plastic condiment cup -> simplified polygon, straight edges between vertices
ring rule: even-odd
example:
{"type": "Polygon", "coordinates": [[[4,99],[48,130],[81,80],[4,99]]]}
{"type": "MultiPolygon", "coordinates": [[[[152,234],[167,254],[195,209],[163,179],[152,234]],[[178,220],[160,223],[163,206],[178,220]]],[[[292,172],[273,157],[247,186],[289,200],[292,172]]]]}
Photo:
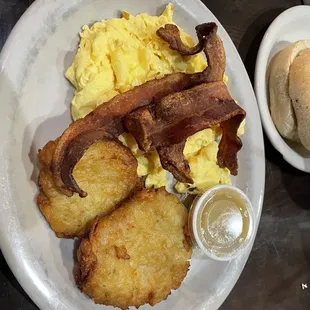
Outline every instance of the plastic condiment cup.
{"type": "Polygon", "coordinates": [[[234,186],[228,185],[218,185],[210,189],[200,196],[197,196],[193,202],[189,214],[189,225],[192,242],[195,248],[210,258],[219,261],[228,261],[240,255],[248,247],[253,236],[254,228],[254,212],[250,201],[244,192],[234,186]]]}

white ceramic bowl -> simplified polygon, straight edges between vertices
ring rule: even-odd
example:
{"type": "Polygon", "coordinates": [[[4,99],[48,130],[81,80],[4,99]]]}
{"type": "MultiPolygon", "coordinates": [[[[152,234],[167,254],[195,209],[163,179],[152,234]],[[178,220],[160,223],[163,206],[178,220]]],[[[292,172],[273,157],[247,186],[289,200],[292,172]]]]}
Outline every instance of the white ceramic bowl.
{"type": "Polygon", "coordinates": [[[276,18],[267,30],[260,46],[256,63],[255,76],[255,90],[262,120],[263,126],[268,137],[273,145],[283,156],[286,161],[296,168],[306,172],[310,172],[310,155],[305,151],[303,147],[289,142],[282,138],[275,126],[270,115],[269,105],[268,84],[268,70],[269,64],[273,56],[293,42],[306,39],[310,39],[310,6],[296,6],[285,11],[276,18]]]}

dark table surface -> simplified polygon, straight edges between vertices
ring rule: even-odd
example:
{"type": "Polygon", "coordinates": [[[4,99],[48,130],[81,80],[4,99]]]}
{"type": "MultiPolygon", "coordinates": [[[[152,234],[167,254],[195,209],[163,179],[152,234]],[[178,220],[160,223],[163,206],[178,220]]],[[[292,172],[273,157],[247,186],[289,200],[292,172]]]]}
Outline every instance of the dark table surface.
{"type": "MultiPolygon", "coordinates": [[[[233,309],[251,309],[255,310],[266,309],[278,310],[301,309],[310,309],[310,175],[298,171],[288,165],[265,137],[266,161],[266,181],[264,205],[260,225],[254,246],[246,266],[239,280],[229,296],[222,306],[220,310],[233,309]],[[302,289],[302,284],[308,284],[308,289],[302,289]]],[[[265,31],[274,18],[287,8],[301,4],[301,1],[291,0],[214,0],[203,1],[216,16],[226,29],[233,40],[244,62],[251,80],[253,81],[255,61],[259,45],[265,31]]],[[[11,272],[2,255],[0,255],[0,309],[23,310],[32,310],[37,308],[23,290],[11,272]]],[[[21,15],[33,1],[29,0],[0,0],[0,50],[10,31],[21,15]]]]}

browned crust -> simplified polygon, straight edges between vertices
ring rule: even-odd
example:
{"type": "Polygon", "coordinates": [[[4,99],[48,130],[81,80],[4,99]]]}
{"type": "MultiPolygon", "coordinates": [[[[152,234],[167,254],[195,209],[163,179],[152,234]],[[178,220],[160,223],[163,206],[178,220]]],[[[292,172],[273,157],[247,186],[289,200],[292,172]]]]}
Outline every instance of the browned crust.
{"type": "MultiPolygon", "coordinates": [[[[36,199],[37,205],[58,238],[72,238],[77,237],[81,238],[88,234],[92,219],[85,218],[80,216],[80,213],[76,214],[73,212],[71,216],[77,218],[81,223],[79,228],[75,222],[71,225],[64,223],[61,217],[62,211],[66,212],[66,208],[71,208],[70,205],[75,205],[77,209],[80,207],[87,208],[88,211],[91,211],[92,206],[81,198],[77,197],[72,201],[73,197],[69,197],[63,194],[56,185],[51,170],[51,166],[53,154],[57,145],[58,139],[54,141],[50,141],[39,151],[38,155],[41,168],[39,176],[39,185],[40,191],[36,199]],[[63,206],[64,200],[65,198],[65,203],[63,206]],[[80,199],[82,201],[76,201],[80,199]]],[[[122,201],[118,200],[115,205],[107,209],[99,207],[100,201],[96,200],[94,207],[98,208],[98,213],[94,212],[95,215],[100,215],[102,216],[111,212],[120,204],[129,197],[142,188],[142,180],[138,177],[136,172],[137,168],[137,161],[128,148],[122,145],[119,141],[114,141],[112,145],[110,140],[109,142],[109,149],[110,155],[104,155],[111,157],[116,156],[120,156],[120,157],[125,169],[129,168],[132,174],[122,172],[130,176],[130,180],[124,178],[124,182],[129,182],[128,189],[125,196],[123,190],[121,193],[122,197],[122,201]]],[[[90,166],[93,162],[88,162],[90,166]]],[[[102,141],[99,143],[107,143],[102,141]]],[[[103,203],[102,207],[106,206],[103,203]]]]}
{"type": "MultiPolygon", "coordinates": [[[[97,265],[97,259],[95,254],[93,253],[90,241],[87,238],[82,240],[77,252],[77,258],[79,263],[79,267],[75,275],[75,279],[78,286],[80,287],[85,283],[86,283],[92,272],[95,272],[97,265]]],[[[94,221],[94,225],[96,225],[96,221],[94,221]]]]}
{"type": "Polygon", "coordinates": [[[189,225],[187,221],[183,228],[184,234],[184,236],[185,238],[183,243],[185,248],[188,250],[190,250],[192,247],[192,243],[189,229],[189,225]]]}
{"type": "Polygon", "coordinates": [[[130,259],[130,255],[129,255],[125,246],[115,246],[115,249],[117,258],[121,259],[128,260],[130,259]]]}
{"type": "MultiPolygon", "coordinates": [[[[109,296],[109,291],[102,290],[105,285],[105,280],[101,278],[105,275],[100,269],[101,264],[106,263],[105,255],[110,255],[109,248],[101,248],[101,240],[104,236],[107,228],[114,224],[115,227],[119,227],[119,220],[123,219],[122,224],[127,226],[121,226],[128,228],[133,227],[137,224],[128,218],[128,212],[134,212],[135,204],[139,202],[144,201],[147,206],[144,210],[152,209],[151,203],[159,197],[164,201],[170,202],[165,207],[169,208],[170,203],[180,204],[177,198],[173,195],[166,192],[164,188],[156,190],[152,189],[145,189],[136,193],[136,195],[124,203],[115,211],[109,215],[100,219],[96,219],[92,226],[91,232],[87,238],[83,239],[80,247],[78,250],[78,271],[76,274],[76,281],[80,289],[94,299],[95,303],[100,303],[126,309],[130,306],[140,307],[144,304],[148,303],[152,306],[168,297],[173,289],[178,289],[187,273],[190,264],[187,258],[182,263],[182,268],[179,264],[173,267],[178,269],[177,275],[171,277],[172,281],[170,287],[161,287],[157,282],[157,286],[141,295],[140,290],[136,291],[133,287],[132,295],[128,301],[109,296]],[[99,287],[93,282],[97,281],[99,287]]],[[[122,245],[111,245],[111,249],[115,251],[115,260],[122,261],[126,264],[131,262],[133,258],[128,252],[126,246],[122,245]]],[[[187,252],[189,259],[192,252],[190,239],[188,233],[187,217],[181,230],[184,238],[182,242],[184,247],[183,251],[187,252]]],[[[117,282],[117,290],[122,292],[122,285],[129,285],[125,283],[117,282]]],[[[160,253],[164,256],[167,249],[163,249],[160,253]]],[[[147,236],[143,244],[148,242],[147,236]]],[[[123,271],[121,276],[126,277],[123,271]]],[[[114,234],[117,236],[117,229],[114,234]]],[[[179,206],[186,210],[184,206],[179,206]]],[[[133,281],[136,283],[137,279],[133,281]]],[[[138,234],[137,238],[140,238],[138,234]]]]}

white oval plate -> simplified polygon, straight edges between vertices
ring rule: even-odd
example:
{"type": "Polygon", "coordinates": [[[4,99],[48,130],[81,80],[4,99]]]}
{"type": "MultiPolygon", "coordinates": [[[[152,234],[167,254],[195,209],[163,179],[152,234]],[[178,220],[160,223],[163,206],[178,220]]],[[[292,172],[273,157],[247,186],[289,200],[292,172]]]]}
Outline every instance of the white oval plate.
{"type": "MultiPolygon", "coordinates": [[[[78,35],[81,25],[92,23],[97,20],[118,16],[120,10],[125,9],[133,13],[146,12],[152,14],[160,14],[168,1],[160,0],[149,1],[137,0],[77,0],[73,1],[61,0],[48,1],[38,0],[27,11],[12,32],[2,52],[0,63],[1,67],[0,84],[1,95],[0,158],[0,186],[1,204],[0,231],[1,248],[8,263],[18,280],[29,295],[41,309],[104,309],[104,306],[96,305],[86,296],[79,292],[73,280],[74,240],[57,239],[35,204],[35,197],[38,191],[36,183],[38,174],[37,163],[37,150],[50,140],[60,135],[70,122],[69,106],[73,95],[73,89],[64,77],[64,72],[71,62],[76,51],[78,42],[78,35]]],[[[240,172],[234,183],[249,196],[254,208],[257,228],[261,212],[264,189],[265,173],[264,147],[260,119],[254,94],[248,76],[237,51],[227,33],[210,11],[198,0],[179,0],[175,2],[175,21],[195,37],[194,27],[200,22],[215,21],[219,26],[219,33],[225,45],[227,56],[227,72],[231,94],[247,110],[247,120],[246,133],[243,138],[244,146],[239,155],[240,172]]],[[[219,262],[196,257],[192,259],[190,270],[180,289],[172,292],[168,299],[156,305],[155,309],[217,309],[226,298],[240,275],[249,255],[250,249],[243,256],[230,262],[219,262]]],[[[150,308],[145,306],[140,309],[150,308]]]]}
{"type": "Polygon", "coordinates": [[[306,39],[310,39],[310,6],[300,5],[289,9],[280,14],[269,27],[265,34],[260,46],[256,63],[255,76],[255,90],[260,111],[262,121],[266,134],[273,145],[283,156],[286,161],[296,168],[306,172],[310,172],[310,155],[305,152],[301,146],[290,144],[281,137],[272,120],[269,109],[268,80],[269,64],[273,56],[293,42],[306,39]]]}

